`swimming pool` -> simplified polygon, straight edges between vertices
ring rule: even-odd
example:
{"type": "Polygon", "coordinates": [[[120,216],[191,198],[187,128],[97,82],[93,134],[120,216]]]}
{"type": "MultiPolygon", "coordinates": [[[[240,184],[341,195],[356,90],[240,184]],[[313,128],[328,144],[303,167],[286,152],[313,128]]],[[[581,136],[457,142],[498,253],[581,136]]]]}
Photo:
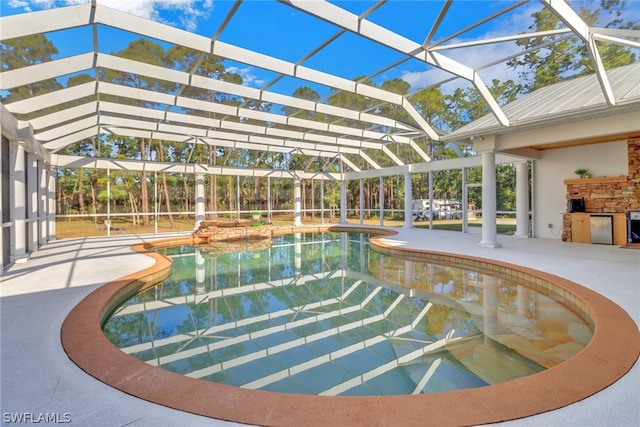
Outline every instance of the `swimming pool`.
{"type": "Polygon", "coordinates": [[[421,394],[474,388],[508,381],[534,374],[564,362],[582,350],[594,334],[590,319],[578,305],[525,276],[481,266],[460,266],[450,260],[430,261],[385,254],[371,249],[367,233],[322,232],[289,234],[275,237],[272,246],[256,245],[237,252],[224,252],[209,245],[168,247],[159,251],[173,260],[171,276],[159,285],[135,295],[114,310],[103,329],[110,341],[127,353],[149,364],[179,374],[246,389],[328,396],[372,396],[421,394]]]}
{"type": "MultiPolygon", "coordinates": [[[[583,350],[569,360],[533,375],[487,386],[440,393],[385,396],[316,396],[255,390],[215,383],[174,373],[151,365],[124,353],[107,340],[101,328],[109,315],[126,299],[164,280],[169,276],[172,260],[155,251],[159,248],[180,245],[191,246],[195,240],[189,236],[179,236],[135,244],[132,250],[153,260],[153,265],[114,280],[94,290],[72,309],[64,320],[61,330],[61,343],[69,358],[87,374],[120,391],[157,404],[207,417],[247,424],[291,426],[431,425],[479,425],[526,417],[564,407],[593,395],[617,381],[633,367],[640,353],[640,334],[634,320],[617,305],[601,295],[576,283],[553,274],[508,262],[477,257],[462,253],[447,253],[414,248],[393,229],[370,227],[305,226],[273,229],[274,233],[338,231],[361,231],[377,234],[369,240],[376,250],[386,255],[399,255],[409,260],[442,262],[525,278],[540,288],[554,290],[593,321],[593,337],[583,350]]],[[[448,234],[425,233],[423,238],[434,239],[434,243],[448,234]]]]}

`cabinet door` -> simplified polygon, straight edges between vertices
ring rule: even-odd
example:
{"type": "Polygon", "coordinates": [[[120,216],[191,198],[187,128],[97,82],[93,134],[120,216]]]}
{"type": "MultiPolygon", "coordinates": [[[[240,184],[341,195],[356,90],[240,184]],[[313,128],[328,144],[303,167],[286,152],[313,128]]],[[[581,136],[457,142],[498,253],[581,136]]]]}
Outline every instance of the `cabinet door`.
{"type": "Polygon", "coordinates": [[[591,243],[590,228],[590,215],[582,213],[574,213],[571,220],[572,228],[572,242],[581,243],[591,243]]]}
{"type": "Polygon", "coordinates": [[[613,228],[614,226],[613,234],[613,244],[622,246],[626,245],[627,241],[627,219],[625,214],[614,214],[613,219],[613,228]]]}

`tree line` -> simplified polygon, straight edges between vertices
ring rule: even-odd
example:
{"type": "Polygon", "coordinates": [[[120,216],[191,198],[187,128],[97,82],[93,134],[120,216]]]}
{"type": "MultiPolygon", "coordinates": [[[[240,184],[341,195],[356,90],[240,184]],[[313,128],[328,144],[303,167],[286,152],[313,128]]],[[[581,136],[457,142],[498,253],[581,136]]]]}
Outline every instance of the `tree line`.
{"type": "MultiPolygon", "coordinates": [[[[99,214],[105,212],[108,202],[112,210],[133,213],[133,222],[148,225],[155,206],[168,215],[173,228],[173,213],[194,211],[194,176],[187,174],[161,172],[151,177],[146,171],[111,171],[108,178],[104,170],[57,169],[57,214],[99,214]],[[111,187],[107,196],[107,179],[111,187]]],[[[340,172],[344,166],[332,159],[234,148],[114,135],[101,135],[64,147],[59,154],[182,163],[198,163],[246,168],[340,172]]],[[[519,39],[515,43],[523,49],[524,54],[508,61],[507,66],[518,72],[519,80],[493,81],[487,87],[501,106],[537,88],[594,72],[585,44],[573,38],[550,44],[555,35],[519,39]]],[[[460,88],[445,94],[439,86],[413,90],[408,82],[396,77],[378,84],[362,76],[354,79],[360,83],[381,88],[407,97],[425,120],[433,126],[445,130],[456,129],[489,113],[488,106],[474,87],[460,88]]],[[[207,175],[207,212],[245,210],[286,210],[292,208],[293,179],[274,179],[271,183],[272,205],[267,206],[267,180],[254,177],[207,175]]],[[[239,85],[243,84],[242,76],[224,67],[224,59],[214,55],[204,55],[181,46],[164,46],[151,40],[143,38],[130,42],[128,46],[114,55],[172,69],[191,70],[196,74],[239,85]]],[[[173,93],[180,90],[180,96],[268,113],[276,108],[270,103],[190,86],[180,87],[175,83],[108,69],[97,69],[98,75],[82,74],[69,77],[66,82],[67,87],[97,80],[148,90],[173,93]]],[[[326,99],[310,86],[300,86],[292,93],[293,97],[359,111],[370,111],[412,125],[413,120],[403,108],[357,94],[331,89],[326,99]]],[[[0,48],[3,71],[51,61],[58,52],[52,41],[42,34],[2,41],[0,48]]],[[[326,181],[322,192],[317,181],[302,181],[303,209],[336,208],[340,202],[340,184],[326,181]]],[[[638,29],[636,24],[623,20],[626,1],[606,0],[594,9],[581,8],[580,13],[589,26],[601,20],[609,20],[606,27],[638,29]]],[[[497,167],[498,210],[515,210],[515,169],[509,164],[497,167]]],[[[434,198],[461,199],[461,171],[452,170],[434,172],[434,198]]],[[[11,90],[3,98],[3,104],[65,88],[59,80],[48,79],[11,90]]],[[[434,160],[444,159],[473,154],[466,149],[430,140],[424,136],[415,141],[434,160]]],[[[385,209],[401,210],[404,198],[404,177],[385,177],[382,182],[385,209]]],[[[635,63],[634,52],[619,45],[604,42],[599,47],[606,68],[635,63]]],[[[544,8],[532,14],[534,31],[557,29],[563,25],[555,15],[544,8]]],[[[364,183],[364,206],[368,213],[380,205],[380,179],[367,179],[364,183]]],[[[190,115],[265,126],[263,122],[248,117],[240,118],[185,107],[181,112],[190,115]]],[[[424,161],[410,146],[391,142],[386,147],[405,164],[424,161]]],[[[334,124],[338,118],[329,115],[281,106],[282,114],[334,124]]],[[[163,107],[152,102],[101,94],[99,100],[154,109],[163,107]]],[[[413,198],[427,198],[427,180],[425,174],[412,177],[413,198]]],[[[348,185],[349,208],[358,209],[360,195],[359,181],[350,181],[348,185]]],[[[380,166],[393,166],[392,160],[380,150],[364,149],[365,153],[380,166]]],[[[347,159],[364,171],[372,166],[359,156],[346,154],[347,159]]],[[[467,173],[469,183],[481,182],[481,170],[474,168],[467,173]]],[[[345,119],[339,125],[363,129],[369,124],[345,119]]],[[[59,110],[93,100],[93,96],[54,107],[59,110]]],[[[469,193],[470,202],[481,208],[482,201],[479,194],[469,193]]],[[[37,111],[37,115],[54,111],[37,111]]],[[[19,119],[29,120],[29,114],[19,119]]]]}

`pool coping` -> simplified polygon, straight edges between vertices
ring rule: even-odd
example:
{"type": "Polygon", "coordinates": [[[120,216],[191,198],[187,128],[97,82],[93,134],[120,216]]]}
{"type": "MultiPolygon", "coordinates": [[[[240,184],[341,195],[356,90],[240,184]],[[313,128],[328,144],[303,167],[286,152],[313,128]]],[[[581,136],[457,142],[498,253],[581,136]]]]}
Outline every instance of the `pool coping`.
{"type": "MultiPolygon", "coordinates": [[[[616,382],[634,365],[640,353],[640,334],[635,323],[626,312],[610,300],[576,283],[551,274],[509,263],[464,255],[395,247],[384,239],[397,233],[379,228],[315,226],[275,229],[274,234],[325,230],[329,229],[372,232],[380,235],[371,238],[372,245],[384,252],[415,256],[448,256],[510,269],[534,276],[560,287],[577,297],[593,315],[594,335],[590,343],[573,358],[543,372],[509,382],[473,389],[412,396],[331,396],[309,396],[243,389],[187,377],[154,367],[124,353],[108,341],[101,330],[102,320],[124,293],[151,286],[169,275],[171,260],[147,248],[146,244],[133,245],[132,249],[156,260],[153,266],[110,282],[91,293],[72,310],[64,321],[61,331],[62,344],[69,358],[91,376],[125,393],[168,407],[213,418],[249,424],[322,426],[331,425],[476,425],[521,418],[563,407],[586,398],[616,382]]],[[[173,244],[188,244],[194,240],[189,238],[154,241],[153,246],[173,244]]]]}

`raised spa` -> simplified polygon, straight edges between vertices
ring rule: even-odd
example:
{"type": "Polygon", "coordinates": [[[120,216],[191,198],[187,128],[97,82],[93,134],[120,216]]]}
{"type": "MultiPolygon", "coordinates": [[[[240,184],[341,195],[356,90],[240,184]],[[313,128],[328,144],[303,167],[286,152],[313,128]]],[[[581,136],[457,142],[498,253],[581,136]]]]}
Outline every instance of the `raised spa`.
{"type": "Polygon", "coordinates": [[[247,243],[244,249],[229,253],[208,245],[171,247],[159,251],[174,260],[170,277],[158,285],[133,296],[115,309],[102,327],[107,338],[125,352],[149,364],[190,377],[243,388],[310,395],[408,395],[474,388],[524,377],[557,365],[579,353],[593,336],[593,323],[578,305],[522,274],[480,265],[470,267],[383,254],[371,249],[367,233],[323,232],[275,236],[271,246],[247,243]]]}

